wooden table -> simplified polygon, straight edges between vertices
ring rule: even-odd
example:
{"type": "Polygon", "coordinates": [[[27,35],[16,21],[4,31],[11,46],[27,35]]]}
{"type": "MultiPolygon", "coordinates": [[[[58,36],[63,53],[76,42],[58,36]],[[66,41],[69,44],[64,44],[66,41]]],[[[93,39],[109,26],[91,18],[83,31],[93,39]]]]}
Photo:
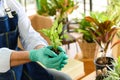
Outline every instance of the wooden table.
{"type": "Polygon", "coordinates": [[[84,65],[82,61],[80,61],[73,59],[68,59],[68,64],[66,65],[65,66],[62,70],[62,72],[63,72],[69,75],[72,79],[73,80],[77,80],[81,77],[85,75],[84,69],[84,65]]]}
{"type": "MultiPolygon", "coordinates": [[[[61,72],[63,72],[69,75],[72,79],[73,80],[77,80],[83,76],[85,75],[84,68],[84,63],[81,61],[80,61],[73,59],[69,58],[68,61],[68,63],[63,67],[65,68],[62,68],[61,72]]],[[[36,62],[39,64],[43,66],[44,68],[45,66],[39,62],[36,62]]],[[[54,68],[53,70],[55,70],[54,68]]]]}
{"type": "Polygon", "coordinates": [[[95,71],[91,73],[85,77],[80,80],[95,80],[96,74],[96,72],[95,71]]]}
{"type": "Polygon", "coordinates": [[[79,79],[77,80],[95,80],[95,68],[94,64],[93,59],[82,59],[83,64],[84,62],[84,67],[85,75],[79,79]]]}

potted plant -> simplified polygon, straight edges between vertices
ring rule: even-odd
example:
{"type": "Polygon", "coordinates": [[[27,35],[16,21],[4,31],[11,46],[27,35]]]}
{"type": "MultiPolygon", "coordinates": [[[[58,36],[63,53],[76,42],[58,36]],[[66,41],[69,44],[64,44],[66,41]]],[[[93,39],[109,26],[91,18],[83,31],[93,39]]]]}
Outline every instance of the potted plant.
{"type": "Polygon", "coordinates": [[[118,59],[116,61],[112,62],[112,63],[114,67],[113,69],[108,66],[107,66],[109,70],[108,72],[107,70],[107,77],[103,79],[106,80],[120,80],[120,57],[118,57],[118,59]]]}
{"type": "Polygon", "coordinates": [[[88,29],[90,26],[91,28],[91,26],[90,22],[86,21],[85,18],[85,14],[82,14],[82,19],[77,19],[76,17],[75,21],[78,23],[79,27],[73,30],[76,32],[82,34],[82,38],[79,40],[78,41],[82,54],[83,59],[89,59],[87,58],[92,59],[94,58],[94,55],[96,51],[96,44],[93,39],[92,35],[88,29]]]}
{"type": "MultiPolygon", "coordinates": [[[[107,70],[106,65],[111,66],[109,67],[113,68],[112,61],[115,60],[111,57],[106,56],[107,53],[108,55],[111,51],[111,47],[113,38],[118,30],[119,28],[115,26],[116,22],[116,18],[113,18],[109,19],[109,17],[107,17],[104,13],[104,17],[102,18],[101,16],[101,20],[97,19],[97,16],[92,17],[90,16],[85,17],[86,20],[90,22],[92,26],[89,28],[88,28],[92,35],[95,42],[98,44],[100,56],[98,58],[96,55],[95,63],[96,67],[96,71],[97,77],[96,75],[96,80],[100,80],[104,78],[105,76],[106,78],[106,72],[108,69],[107,70]]],[[[112,47],[115,45],[120,42],[120,41],[119,41],[115,43],[112,47]]]]}
{"type": "Polygon", "coordinates": [[[59,50],[58,52],[57,47],[62,45],[62,39],[64,35],[61,35],[60,37],[60,35],[62,31],[62,28],[63,26],[61,22],[59,25],[58,20],[59,19],[56,19],[51,27],[52,28],[44,29],[40,30],[40,32],[41,32],[50,39],[50,45],[54,48],[52,50],[58,54],[59,54],[59,50]]]}

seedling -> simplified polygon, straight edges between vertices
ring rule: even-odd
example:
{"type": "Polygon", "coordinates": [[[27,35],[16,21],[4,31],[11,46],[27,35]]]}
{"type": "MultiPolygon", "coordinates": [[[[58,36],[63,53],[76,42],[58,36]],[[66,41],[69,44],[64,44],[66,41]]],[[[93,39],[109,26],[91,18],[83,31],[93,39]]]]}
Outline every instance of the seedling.
{"type": "Polygon", "coordinates": [[[65,35],[61,35],[63,27],[63,24],[62,23],[58,23],[58,19],[56,19],[51,27],[52,28],[39,30],[42,32],[42,33],[50,39],[50,45],[53,46],[53,51],[57,53],[59,53],[59,50],[58,52],[57,47],[62,45],[62,40],[64,36],[65,35]]]}

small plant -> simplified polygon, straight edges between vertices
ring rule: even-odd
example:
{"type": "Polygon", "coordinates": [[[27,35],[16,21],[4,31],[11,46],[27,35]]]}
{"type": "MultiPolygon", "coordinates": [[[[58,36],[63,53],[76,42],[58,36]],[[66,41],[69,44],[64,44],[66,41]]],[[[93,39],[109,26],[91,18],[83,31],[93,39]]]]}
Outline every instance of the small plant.
{"type": "Polygon", "coordinates": [[[103,79],[106,80],[120,80],[120,57],[118,57],[118,59],[112,63],[114,66],[114,68],[112,69],[108,66],[107,66],[109,69],[108,74],[106,78],[103,79]]]}
{"type": "Polygon", "coordinates": [[[41,32],[45,34],[45,36],[49,37],[50,41],[50,45],[53,46],[53,52],[54,50],[57,54],[58,53],[57,48],[57,47],[62,45],[62,43],[61,42],[64,36],[65,35],[60,35],[62,31],[63,26],[62,23],[58,24],[58,20],[56,19],[50,29],[44,29],[40,30],[41,32]]]}

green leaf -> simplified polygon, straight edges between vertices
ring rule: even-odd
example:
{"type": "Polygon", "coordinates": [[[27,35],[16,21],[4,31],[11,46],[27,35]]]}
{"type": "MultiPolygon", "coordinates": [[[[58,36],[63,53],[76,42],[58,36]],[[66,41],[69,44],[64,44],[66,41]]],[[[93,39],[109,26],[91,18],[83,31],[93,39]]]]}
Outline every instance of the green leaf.
{"type": "Polygon", "coordinates": [[[57,29],[58,29],[57,32],[58,30],[58,34],[62,34],[61,33],[63,30],[63,25],[64,24],[60,23],[57,29]]]}

